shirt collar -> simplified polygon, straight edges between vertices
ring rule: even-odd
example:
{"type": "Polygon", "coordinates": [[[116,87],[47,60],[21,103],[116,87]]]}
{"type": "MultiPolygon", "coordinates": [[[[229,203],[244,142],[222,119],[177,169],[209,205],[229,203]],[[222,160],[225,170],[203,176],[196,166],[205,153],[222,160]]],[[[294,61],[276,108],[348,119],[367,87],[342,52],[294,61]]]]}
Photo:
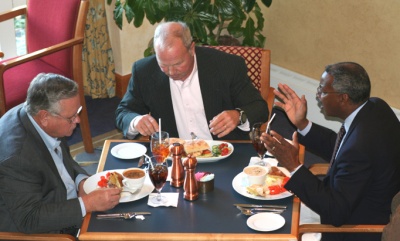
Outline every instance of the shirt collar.
{"type": "Polygon", "coordinates": [[[366,101],[355,110],[345,119],[344,124],[344,126],[347,133],[354,119],[363,106],[368,102],[366,101]]]}

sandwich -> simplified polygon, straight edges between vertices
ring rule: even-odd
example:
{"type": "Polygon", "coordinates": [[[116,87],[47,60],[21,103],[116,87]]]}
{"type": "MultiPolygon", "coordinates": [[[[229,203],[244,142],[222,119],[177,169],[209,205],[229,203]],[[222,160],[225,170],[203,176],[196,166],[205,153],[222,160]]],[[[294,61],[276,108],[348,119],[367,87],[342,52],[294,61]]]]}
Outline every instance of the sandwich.
{"type": "Polygon", "coordinates": [[[108,187],[115,188],[115,187],[120,188],[124,187],[122,183],[123,177],[120,173],[116,172],[111,172],[108,181],[108,187]]]}
{"type": "Polygon", "coordinates": [[[194,140],[186,142],[183,144],[184,148],[185,151],[188,156],[190,155],[193,157],[203,156],[203,152],[206,153],[210,152],[211,154],[212,155],[209,144],[205,141],[200,139],[198,140],[194,140]]]}

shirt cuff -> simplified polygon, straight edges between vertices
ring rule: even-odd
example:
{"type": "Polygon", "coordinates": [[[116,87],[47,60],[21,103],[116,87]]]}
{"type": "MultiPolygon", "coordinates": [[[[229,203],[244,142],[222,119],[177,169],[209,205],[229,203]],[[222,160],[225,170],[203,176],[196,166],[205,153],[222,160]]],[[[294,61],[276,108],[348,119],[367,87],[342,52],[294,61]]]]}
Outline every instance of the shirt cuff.
{"type": "Polygon", "coordinates": [[[86,211],[84,203],[82,198],[80,197],[78,197],[79,202],[80,204],[82,215],[82,217],[85,217],[86,213],[86,211]]]}
{"type": "Polygon", "coordinates": [[[82,180],[89,178],[90,177],[84,174],[78,174],[78,175],[75,180],[76,190],[79,190],[79,185],[82,180]]]}
{"type": "Polygon", "coordinates": [[[140,116],[138,116],[133,119],[132,120],[130,123],[126,136],[129,139],[134,139],[139,133],[134,127],[136,123],[135,122],[137,119],[138,121],[140,116]]]}
{"type": "Polygon", "coordinates": [[[246,122],[244,124],[240,125],[238,125],[238,128],[243,131],[250,131],[250,124],[248,120],[246,120],[246,122]]]}
{"type": "Polygon", "coordinates": [[[295,170],[290,173],[292,177],[294,175],[301,166],[303,166],[303,164],[302,164],[298,166],[295,170]]]}
{"type": "Polygon", "coordinates": [[[302,130],[297,129],[298,133],[299,133],[303,136],[305,136],[310,130],[312,126],[312,122],[310,121],[309,121],[307,126],[302,130]]]}

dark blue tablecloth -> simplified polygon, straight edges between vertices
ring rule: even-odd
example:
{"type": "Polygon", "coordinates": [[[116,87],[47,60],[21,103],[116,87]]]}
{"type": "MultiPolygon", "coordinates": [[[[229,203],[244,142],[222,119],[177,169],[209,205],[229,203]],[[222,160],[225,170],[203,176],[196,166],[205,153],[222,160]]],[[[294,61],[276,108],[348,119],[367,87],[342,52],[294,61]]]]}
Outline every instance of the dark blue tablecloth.
{"type": "MultiPolygon", "coordinates": [[[[195,171],[207,171],[215,174],[214,190],[206,194],[200,194],[198,199],[194,201],[188,201],[183,198],[183,188],[177,188],[171,187],[168,182],[163,188],[162,192],[179,192],[179,198],[178,207],[159,207],[155,208],[147,205],[148,200],[148,196],[136,201],[126,203],[122,203],[106,213],[113,213],[133,211],[147,211],[153,213],[144,220],[99,220],[95,218],[97,213],[93,213],[87,232],[125,232],[180,233],[258,233],[246,225],[247,216],[242,215],[238,209],[232,204],[237,203],[270,204],[274,204],[285,205],[289,208],[282,214],[286,221],[285,225],[281,228],[270,233],[278,233],[289,234],[291,231],[291,220],[293,197],[290,197],[278,200],[257,200],[245,197],[237,193],[232,186],[232,181],[234,177],[242,171],[244,167],[248,165],[251,156],[256,156],[256,152],[250,143],[242,143],[238,144],[234,143],[234,153],[229,157],[220,161],[211,163],[199,163],[195,171]]],[[[103,170],[122,169],[137,166],[138,159],[130,160],[122,160],[114,157],[109,153],[103,170]]],[[[121,143],[111,143],[110,149],[116,145],[121,143]]],[[[148,143],[143,143],[148,149],[150,155],[148,143]]]]}

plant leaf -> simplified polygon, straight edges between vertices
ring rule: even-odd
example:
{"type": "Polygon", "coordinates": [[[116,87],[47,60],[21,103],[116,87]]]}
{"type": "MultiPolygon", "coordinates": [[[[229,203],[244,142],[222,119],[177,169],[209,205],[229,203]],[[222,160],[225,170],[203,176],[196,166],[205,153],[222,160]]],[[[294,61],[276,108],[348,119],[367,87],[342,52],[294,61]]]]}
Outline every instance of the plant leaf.
{"type": "Polygon", "coordinates": [[[135,4],[135,0],[129,0],[125,2],[124,6],[125,16],[127,20],[128,23],[132,23],[131,22],[135,16],[135,14],[133,10],[134,4],[135,4]]]}
{"type": "Polygon", "coordinates": [[[262,1],[265,6],[270,7],[272,3],[272,0],[262,0],[262,1]]]}
{"type": "Polygon", "coordinates": [[[120,30],[121,29],[122,31],[122,26],[123,10],[123,5],[122,7],[119,1],[117,1],[115,5],[114,12],[113,10],[114,18],[114,19],[116,23],[120,30]]]}
{"type": "Polygon", "coordinates": [[[252,11],[254,6],[256,2],[255,0],[242,0],[242,6],[245,11],[246,12],[248,13],[252,11]]]}

